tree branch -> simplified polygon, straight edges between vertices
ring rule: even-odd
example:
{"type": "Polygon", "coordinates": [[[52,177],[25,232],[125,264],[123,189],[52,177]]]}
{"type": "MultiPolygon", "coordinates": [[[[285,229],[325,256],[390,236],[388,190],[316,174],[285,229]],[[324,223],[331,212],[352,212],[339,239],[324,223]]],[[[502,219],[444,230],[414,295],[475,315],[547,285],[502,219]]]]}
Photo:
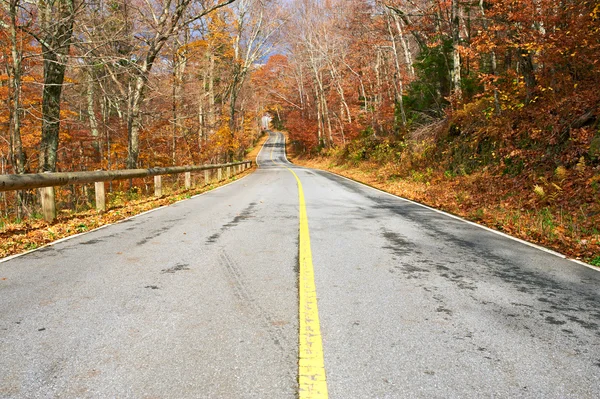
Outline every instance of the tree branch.
{"type": "Polygon", "coordinates": [[[231,4],[237,0],[224,0],[223,2],[219,3],[214,6],[204,10],[199,14],[190,18],[184,22],[184,26],[195,21],[214,11],[227,5],[231,4]]]}

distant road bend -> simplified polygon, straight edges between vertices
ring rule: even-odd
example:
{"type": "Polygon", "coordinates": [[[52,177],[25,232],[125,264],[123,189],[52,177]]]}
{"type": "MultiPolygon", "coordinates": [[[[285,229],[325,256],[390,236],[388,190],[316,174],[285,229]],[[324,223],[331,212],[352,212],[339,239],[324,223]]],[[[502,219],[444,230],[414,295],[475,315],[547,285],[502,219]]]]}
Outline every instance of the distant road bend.
{"type": "Polygon", "coordinates": [[[4,262],[0,263],[0,398],[362,398],[600,398],[600,273],[455,218],[326,172],[297,167],[286,161],[282,134],[271,133],[257,160],[260,167],[255,173],[219,189],[4,262]]]}

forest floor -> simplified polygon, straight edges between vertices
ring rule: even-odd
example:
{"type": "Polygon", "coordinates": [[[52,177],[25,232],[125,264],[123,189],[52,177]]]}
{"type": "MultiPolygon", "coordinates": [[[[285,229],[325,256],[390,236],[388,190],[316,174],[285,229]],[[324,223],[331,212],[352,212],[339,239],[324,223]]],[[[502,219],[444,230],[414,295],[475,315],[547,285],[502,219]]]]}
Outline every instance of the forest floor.
{"type": "Polygon", "coordinates": [[[583,261],[600,268],[600,198],[597,193],[600,171],[589,168],[581,173],[574,171],[560,171],[561,176],[549,175],[536,185],[529,177],[503,175],[497,171],[486,170],[460,176],[455,176],[428,168],[424,170],[399,171],[397,163],[368,161],[355,162],[339,156],[309,156],[296,154],[292,146],[288,145],[289,161],[302,166],[329,171],[396,195],[461,217],[493,229],[556,251],[574,259],[583,261]]]}
{"type": "MultiPolygon", "coordinates": [[[[112,224],[147,211],[174,203],[211,190],[239,179],[253,172],[256,167],[254,162],[253,167],[237,175],[223,181],[195,187],[187,191],[175,184],[171,187],[163,186],[163,197],[144,196],[123,192],[114,192],[107,195],[107,212],[100,213],[93,209],[77,212],[66,210],[59,211],[56,219],[52,224],[38,218],[27,218],[20,222],[4,221],[3,225],[0,230],[0,259],[33,250],[67,237],[93,230],[102,226],[112,224]]],[[[248,153],[246,158],[254,161],[261,147],[268,136],[264,135],[248,153]]]]}

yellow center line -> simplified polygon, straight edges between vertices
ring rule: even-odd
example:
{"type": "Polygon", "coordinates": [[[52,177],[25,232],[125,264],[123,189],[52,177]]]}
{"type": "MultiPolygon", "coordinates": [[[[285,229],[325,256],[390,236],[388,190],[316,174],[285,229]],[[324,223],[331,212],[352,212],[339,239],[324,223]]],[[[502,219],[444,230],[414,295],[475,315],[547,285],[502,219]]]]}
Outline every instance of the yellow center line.
{"type": "MultiPolygon", "coordinates": [[[[309,228],[304,193],[300,179],[294,171],[284,165],[286,169],[292,173],[297,182],[299,199],[299,352],[298,371],[299,399],[328,399],[328,394],[324,362],[324,356],[318,311],[316,289],[314,278],[314,269],[311,250],[309,228]]],[[[273,148],[271,154],[271,161],[278,163],[273,160],[273,148]]],[[[280,137],[278,134],[276,144],[280,137]]]]}

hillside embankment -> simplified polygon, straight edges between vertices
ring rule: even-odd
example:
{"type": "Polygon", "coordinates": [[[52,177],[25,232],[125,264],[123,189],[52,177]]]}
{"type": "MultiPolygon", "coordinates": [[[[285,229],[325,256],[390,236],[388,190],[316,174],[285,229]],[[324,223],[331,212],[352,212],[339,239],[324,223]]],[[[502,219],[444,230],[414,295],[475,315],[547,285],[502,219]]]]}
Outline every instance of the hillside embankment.
{"type": "Polygon", "coordinates": [[[292,140],[288,145],[288,154],[291,161],[300,165],[330,171],[394,194],[453,214],[505,233],[559,252],[572,258],[600,267],[600,166],[596,160],[583,155],[567,165],[562,165],[559,157],[547,157],[544,151],[525,151],[514,148],[501,148],[494,144],[457,137],[448,138],[448,128],[440,125],[438,133],[425,139],[416,134],[401,141],[388,138],[360,137],[340,148],[323,151],[318,155],[301,153],[292,140]]]}

